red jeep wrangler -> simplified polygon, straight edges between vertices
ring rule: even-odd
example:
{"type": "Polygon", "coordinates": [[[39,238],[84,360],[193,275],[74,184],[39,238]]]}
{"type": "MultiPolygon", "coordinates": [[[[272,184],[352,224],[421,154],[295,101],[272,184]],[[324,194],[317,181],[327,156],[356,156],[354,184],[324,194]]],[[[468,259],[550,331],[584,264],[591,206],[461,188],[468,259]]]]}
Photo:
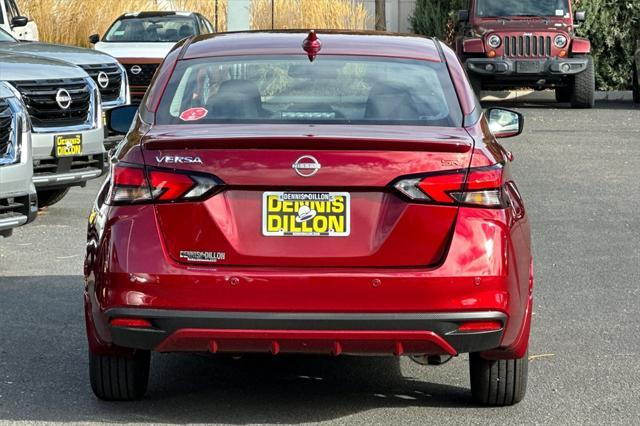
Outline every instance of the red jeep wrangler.
{"type": "Polygon", "coordinates": [[[555,88],[557,102],[570,102],[573,108],[592,108],[594,104],[595,84],[594,68],[589,40],[576,37],[575,32],[576,24],[585,20],[585,12],[577,12],[573,16],[570,0],[523,0],[515,1],[493,0],[470,0],[469,9],[460,11],[458,33],[456,39],[456,49],[467,70],[474,89],[478,93],[483,89],[507,90],[525,87],[531,87],[537,90],[555,88]]]}

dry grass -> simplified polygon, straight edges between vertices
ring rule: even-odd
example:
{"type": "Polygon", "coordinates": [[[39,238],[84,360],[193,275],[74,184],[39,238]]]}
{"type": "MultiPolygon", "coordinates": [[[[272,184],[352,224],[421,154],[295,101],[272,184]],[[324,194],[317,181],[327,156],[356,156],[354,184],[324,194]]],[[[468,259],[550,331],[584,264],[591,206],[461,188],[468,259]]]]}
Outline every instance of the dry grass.
{"type": "MultiPolygon", "coordinates": [[[[157,0],[18,0],[20,10],[27,16],[35,20],[38,25],[40,40],[48,42],[89,47],[88,36],[95,33],[103,35],[111,23],[123,13],[147,10],[158,10],[157,0]]],[[[214,23],[214,0],[174,0],[174,4],[177,10],[187,10],[201,13],[214,23]]],[[[218,5],[218,23],[222,31],[226,28],[226,0],[219,0],[218,5]]]]}
{"type": "MultiPolygon", "coordinates": [[[[157,0],[18,0],[20,10],[38,23],[41,41],[89,47],[88,36],[95,33],[103,34],[111,23],[122,13],[146,10],[158,10],[157,0]]],[[[275,29],[295,28],[336,29],[365,29],[371,18],[362,5],[349,0],[275,0],[275,29]]],[[[272,24],[271,15],[271,0],[251,0],[251,29],[270,29],[272,24]]],[[[202,13],[215,25],[215,0],[172,0],[176,10],[196,11],[202,13]]],[[[221,32],[226,29],[226,10],[227,0],[218,0],[218,25],[221,32]]]]}
{"type": "MultiPolygon", "coordinates": [[[[295,29],[299,28],[318,29],[341,29],[364,30],[371,19],[364,6],[349,0],[275,0],[274,27],[278,29],[295,29]]],[[[272,0],[253,0],[251,6],[251,29],[272,29],[272,0]]]]}

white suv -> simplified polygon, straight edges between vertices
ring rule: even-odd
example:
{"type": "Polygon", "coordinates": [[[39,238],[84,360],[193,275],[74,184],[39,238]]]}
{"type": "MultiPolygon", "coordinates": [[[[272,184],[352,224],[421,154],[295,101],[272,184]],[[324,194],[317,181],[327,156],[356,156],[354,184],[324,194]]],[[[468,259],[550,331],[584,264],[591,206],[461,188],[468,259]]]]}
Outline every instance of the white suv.
{"type": "Polygon", "coordinates": [[[32,165],[31,139],[29,117],[23,104],[6,84],[0,82],[0,237],[7,237],[11,235],[13,228],[26,224],[34,220],[37,214],[37,200],[35,188],[32,179],[33,172],[32,165]]]}
{"type": "Polygon", "coordinates": [[[104,132],[99,89],[93,79],[81,68],[67,62],[29,55],[19,55],[0,51],[0,80],[8,84],[15,96],[23,102],[30,117],[32,134],[34,182],[38,195],[38,202],[41,207],[49,206],[59,201],[72,186],[84,186],[88,180],[101,176],[105,170],[104,132]]]}

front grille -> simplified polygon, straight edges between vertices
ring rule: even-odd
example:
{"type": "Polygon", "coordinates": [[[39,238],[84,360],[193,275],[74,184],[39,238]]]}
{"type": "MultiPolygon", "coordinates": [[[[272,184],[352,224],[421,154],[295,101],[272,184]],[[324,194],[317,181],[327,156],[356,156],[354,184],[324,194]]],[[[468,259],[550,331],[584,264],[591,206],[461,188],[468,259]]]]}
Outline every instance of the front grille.
{"type": "Polygon", "coordinates": [[[80,78],[67,79],[27,81],[12,82],[13,86],[21,93],[23,102],[26,106],[34,128],[39,128],[65,127],[86,124],[89,120],[91,96],[91,88],[84,79],[80,78]],[[60,89],[67,90],[72,100],[68,108],[64,109],[56,102],[56,97],[60,89]]]}
{"type": "Polygon", "coordinates": [[[12,126],[11,124],[12,120],[12,116],[11,111],[8,104],[6,100],[0,98],[0,159],[6,156],[11,148],[11,138],[10,140],[12,126]]]}
{"type": "Polygon", "coordinates": [[[34,162],[34,176],[53,175],[62,173],[88,171],[95,169],[102,169],[103,165],[103,154],[96,154],[94,155],[56,158],[45,159],[34,162]]]}
{"type": "Polygon", "coordinates": [[[104,64],[82,65],[81,66],[96,83],[101,94],[102,101],[107,102],[114,101],[118,99],[120,95],[122,82],[122,76],[121,71],[118,65],[114,63],[110,64],[104,64]],[[104,72],[108,78],[108,83],[106,87],[102,87],[98,78],[101,72],[104,72]]]}
{"type": "Polygon", "coordinates": [[[149,86],[156,70],[159,64],[126,64],[125,67],[128,77],[130,86],[144,86],[145,88],[149,86]],[[140,67],[140,72],[137,74],[135,74],[130,70],[134,67],[140,67]]]}
{"type": "Polygon", "coordinates": [[[538,58],[551,56],[551,36],[519,35],[521,36],[506,36],[504,40],[504,46],[505,56],[508,57],[538,58]]]}

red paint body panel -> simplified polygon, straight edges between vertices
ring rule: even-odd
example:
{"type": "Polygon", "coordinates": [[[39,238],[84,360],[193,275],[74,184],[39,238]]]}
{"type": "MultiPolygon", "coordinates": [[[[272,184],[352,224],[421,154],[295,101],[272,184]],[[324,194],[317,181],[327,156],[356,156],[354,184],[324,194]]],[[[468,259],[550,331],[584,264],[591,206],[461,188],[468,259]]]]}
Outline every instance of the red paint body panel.
{"type": "Polygon", "coordinates": [[[472,88],[468,81],[466,74],[456,56],[455,52],[446,46],[443,46],[443,52],[446,59],[450,74],[455,86],[463,113],[466,116],[472,113],[479,106],[472,88]]]}
{"type": "MultiPolygon", "coordinates": [[[[471,313],[496,312],[506,317],[499,343],[487,356],[506,357],[526,352],[530,324],[532,279],[529,219],[519,199],[517,207],[479,208],[413,201],[401,195],[391,184],[401,178],[456,172],[465,176],[469,167],[503,166],[496,175],[500,185],[512,184],[507,153],[491,134],[484,116],[463,129],[412,126],[298,125],[205,125],[153,126],[153,105],[147,105],[117,153],[118,160],[145,166],[216,175],[225,185],[214,195],[200,201],[112,206],[104,202],[105,191],[98,197],[89,227],[85,273],[85,311],[90,351],[94,353],[120,353],[128,349],[114,344],[106,312],[118,308],[195,312],[364,314],[471,313]],[[352,198],[352,234],[346,238],[264,237],[260,231],[262,192],[275,190],[348,191],[352,198]],[[180,250],[223,251],[228,255],[216,263],[187,263],[179,257],[180,250]],[[291,165],[303,155],[314,155],[323,167],[311,178],[298,177],[291,165]],[[166,165],[159,158],[178,155],[199,156],[200,163],[166,165]]],[[[445,336],[430,330],[263,330],[184,327],[170,332],[155,350],[236,351],[397,354],[412,353],[457,354],[445,336]]],[[[230,34],[200,37],[175,49],[158,71],[170,73],[176,60],[217,55],[245,55],[301,52],[305,32],[230,34]]],[[[390,56],[439,61],[441,57],[433,41],[419,37],[322,33],[318,34],[323,47],[318,55],[340,53],[390,56]]],[[[464,114],[471,114],[477,106],[471,87],[452,50],[443,50],[464,114]]],[[[164,86],[155,82],[147,98],[160,95],[164,86]]]]}
{"type": "Polygon", "coordinates": [[[482,39],[471,38],[463,40],[463,44],[462,48],[464,53],[485,53],[485,46],[482,39]]]}
{"type": "Polygon", "coordinates": [[[591,43],[588,39],[580,38],[574,38],[571,44],[571,53],[576,54],[587,54],[591,53],[591,43]]]}
{"type": "MultiPolygon", "coordinates": [[[[433,40],[429,38],[412,35],[392,35],[372,32],[368,33],[354,33],[331,30],[317,30],[317,36],[322,44],[322,48],[317,55],[356,55],[398,57],[440,62],[440,56],[433,40]]],[[[291,54],[308,55],[301,46],[309,33],[293,30],[288,32],[284,31],[273,32],[263,31],[239,33],[217,34],[202,35],[194,38],[185,54],[184,59],[221,56],[265,55],[291,54]]]]}

